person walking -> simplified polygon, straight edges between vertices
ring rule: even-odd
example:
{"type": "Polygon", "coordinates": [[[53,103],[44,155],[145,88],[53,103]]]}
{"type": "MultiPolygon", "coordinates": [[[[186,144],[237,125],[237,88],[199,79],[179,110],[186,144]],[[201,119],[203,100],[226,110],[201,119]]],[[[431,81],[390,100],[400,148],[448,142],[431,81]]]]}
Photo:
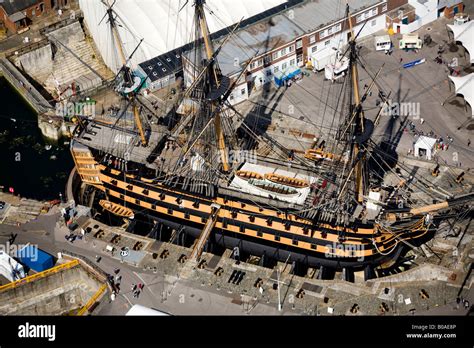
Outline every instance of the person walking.
{"type": "Polygon", "coordinates": [[[137,287],[137,285],[133,283],[132,286],[132,291],[136,291],[137,287]]]}
{"type": "Polygon", "coordinates": [[[422,125],[424,123],[424,119],[422,118],[420,118],[420,124],[422,125]]]}
{"type": "Polygon", "coordinates": [[[467,144],[468,148],[470,146],[471,142],[470,138],[469,140],[468,138],[467,144]]]}

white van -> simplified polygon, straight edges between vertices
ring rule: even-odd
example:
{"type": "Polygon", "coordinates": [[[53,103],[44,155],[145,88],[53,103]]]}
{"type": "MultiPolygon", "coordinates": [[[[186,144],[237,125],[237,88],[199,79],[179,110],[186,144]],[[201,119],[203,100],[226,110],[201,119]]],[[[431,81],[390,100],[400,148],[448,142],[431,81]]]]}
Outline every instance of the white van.
{"type": "Polygon", "coordinates": [[[375,39],[375,47],[376,51],[388,51],[391,49],[392,45],[392,43],[389,35],[385,35],[381,36],[376,36],[375,39]]]}
{"type": "Polygon", "coordinates": [[[402,38],[399,42],[399,48],[402,49],[419,49],[421,48],[423,43],[418,34],[404,34],[402,38]]]}

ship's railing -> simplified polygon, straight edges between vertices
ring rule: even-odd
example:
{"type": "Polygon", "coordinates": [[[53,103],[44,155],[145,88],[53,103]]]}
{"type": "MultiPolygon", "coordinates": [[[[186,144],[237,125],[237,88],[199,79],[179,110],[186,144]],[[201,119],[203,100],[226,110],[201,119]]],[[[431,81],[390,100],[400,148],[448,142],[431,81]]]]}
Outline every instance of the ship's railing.
{"type": "Polygon", "coordinates": [[[74,260],[63,264],[59,265],[45,271],[41,272],[35,274],[13,282],[7,284],[0,287],[0,292],[14,288],[37,280],[60,272],[64,270],[70,269],[79,265],[79,260],[74,260]]]}
{"type": "Polygon", "coordinates": [[[76,259],[76,261],[80,262],[82,266],[88,269],[89,273],[94,275],[99,281],[107,283],[101,285],[99,289],[89,300],[83,307],[81,307],[75,315],[81,316],[85,314],[91,310],[93,306],[107,290],[109,288],[111,292],[112,290],[107,280],[107,274],[100,268],[96,265],[91,262],[85,257],[81,255],[68,251],[63,250],[61,253],[63,257],[76,259]]]}
{"type": "Polygon", "coordinates": [[[103,284],[99,289],[82,308],[78,311],[77,315],[80,316],[84,315],[85,313],[89,311],[89,310],[95,303],[99,298],[106,290],[107,289],[107,285],[103,284]]]}

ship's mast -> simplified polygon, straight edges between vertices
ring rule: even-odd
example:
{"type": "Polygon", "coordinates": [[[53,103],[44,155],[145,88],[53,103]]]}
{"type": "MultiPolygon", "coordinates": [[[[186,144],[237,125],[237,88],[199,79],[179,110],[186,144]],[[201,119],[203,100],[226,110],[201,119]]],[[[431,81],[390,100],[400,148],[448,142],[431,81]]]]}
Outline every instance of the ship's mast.
{"type": "MultiPolygon", "coordinates": [[[[347,5],[347,15],[351,37],[349,44],[350,48],[350,62],[353,91],[354,101],[356,106],[360,105],[361,99],[360,97],[358,81],[359,79],[357,61],[357,57],[356,38],[354,32],[348,4],[347,5]]],[[[353,157],[357,162],[355,168],[355,178],[356,198],[358,203],[362,203],[364,194],[363,171],[363,163],[362,158],[359,158],[360,154],[360,148],[358,143],[355,143],[353,149],[353,157]]],[[[356,116],[354,121],[355,129],[355,136],[364,133],[364,115],[361,109],[356,111],[356,116]]]]}
{"type": "MultiPolygon", "coordinates": [[[[207,59],[209,60],[213,59],[214,54],[214,50],[207,23],[204,8],[205,0],[195,0],[195,13],[196,23],[198,24],[204,43],[207,59]]],[[[222,163],[222,168],[223,172],[228,172],[230,168],[228,160],[228,153],[224,137],[224,133],[222,127],[222,119],[220,114],[218,111],[214,118],[214,125],[218,147],[222,163]]],[[[209,69],[210,72],[211,86],[214,85],[216,89],[220,86],[221,78],[221,73],[215,61],[209,69]]],[[[213,102],[213,104],[210,111],[215,111],[216,106],[213,102]]]]}
{"type": "MultiPolygon", "coordinates": [[[[127,66],[127,60],[123,43],[121,39],[120,34],[117,28],[116,16],[113,9],[116,0],[110,6],[109,0],[101,0],[107,8],[106,15],[115,41],[115,45],[119,54],[121,60],[122,66],[118,74],[123,72],[125,85],[128,87],[134,84],[133,77],[130,70],[127,66]]],[[[142,146],[146,146],[147,143],[141,120],[138,106],[136,100],[134,100],[135,96],[133,92],[126,96],[126,97],[132,101],[133,112],[134,116],[134,120],[140,136],[142,146]]],[[[136,49],[132,54],[135,53],[136,49]]]]}
{"type": "Polygon", "coordinates": [[[108,0],[104,0],[103,2],[107,7],[107,11],[106,15],[108,19],[109,24],[115,41],[115,46],[116,46],[120,56],[122,64],[122,66],[126,65],[126,57],[124,49],[122,43],[120,35],[117,29],[117,25],[115,15],[113,9],[113,7],[116,1],[114,1],[111,6],[108,0]]]}

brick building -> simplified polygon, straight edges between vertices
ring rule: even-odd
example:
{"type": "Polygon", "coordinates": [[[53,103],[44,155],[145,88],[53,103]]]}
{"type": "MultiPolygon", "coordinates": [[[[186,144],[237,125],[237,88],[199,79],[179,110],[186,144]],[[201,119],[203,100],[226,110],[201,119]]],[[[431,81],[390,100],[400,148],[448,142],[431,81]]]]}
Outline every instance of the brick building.
{"type": "Polygon", "coordinates": [[[7,30],[9,34],[14,34],[25,30],[34,22],[36,18],[40,17],[47,13],[53,9],[58,9],[68,5],[68,4],[74,0],[0,0],[0,21],[2,24],[7,30]]]}

